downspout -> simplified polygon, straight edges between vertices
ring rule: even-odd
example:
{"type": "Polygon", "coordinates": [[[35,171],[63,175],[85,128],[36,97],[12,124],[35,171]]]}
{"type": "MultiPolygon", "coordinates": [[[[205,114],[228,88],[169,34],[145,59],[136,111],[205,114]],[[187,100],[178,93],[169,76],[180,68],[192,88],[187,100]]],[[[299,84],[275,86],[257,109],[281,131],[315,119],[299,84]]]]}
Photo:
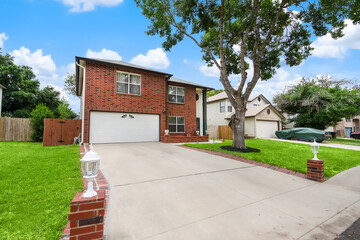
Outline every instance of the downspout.
{"type": "Polygon", "coordinates": [[[207,130],[207,90],[206,88],[202,90],[203,98],[203,134],[205,137],[207,130]]]}
{"type": "Polygon", "coordinates": [[[81,115],[82,119],[82,127],[81,140],[80,145],[83,145],[84,139],[84,120],[85,104],[85,86],[86,72],[86,68],[83,66],[82,66],[76,62],[76,65],[83,69],[83,79],[82,96],[82,111],[81,115]]]}

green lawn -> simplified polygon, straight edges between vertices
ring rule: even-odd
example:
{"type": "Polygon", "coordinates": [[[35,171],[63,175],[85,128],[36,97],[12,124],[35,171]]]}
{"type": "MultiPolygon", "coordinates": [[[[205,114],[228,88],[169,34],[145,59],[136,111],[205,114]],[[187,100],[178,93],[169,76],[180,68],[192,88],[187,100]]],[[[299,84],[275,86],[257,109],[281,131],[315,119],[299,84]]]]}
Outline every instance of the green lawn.
{"type": "Polygon", "coordinates": [[[331,141],[324,141],[327,142],[339,144],[352,145],[356,146],[360,146],[360,140],[350,139],[333,138],[331,139],[329,140],[331,141]]]}
{"type": "Polygon", "coordinates": [[[76,193],[82,190],[82,178],[80,170],[79,151],[79,146],[75,145],[71,146],[59,146],[43,147],[41,143],[17,142],[0,142],[0,239],[59,239],[62,233],[63,228],[67,222],[70,206],[70,202],[76,193]]]}
{"type": "MultiPolygon", "coordinates": [[[[253,160],[270,164],[297,171],[305,174],[307,170],[307,159],[312,158],[313,156],[309,145],[261,139],[250,139],[246,141],[246,146],[259,149],[262,151],[258,153],[242,153],[224,150],[219,147],[225,145],[231,145],[232,141],[227,139],[224,143],[210,143],[188,144],[184,144],[187,146],[232,154],[253,160]]],[[[360,165],[360,151],[341,149],[326,147],[320,147],[320,151],[318,155],[319,159],[324,160],[324,177],[331,177],[347,169],[360,165]]]]}

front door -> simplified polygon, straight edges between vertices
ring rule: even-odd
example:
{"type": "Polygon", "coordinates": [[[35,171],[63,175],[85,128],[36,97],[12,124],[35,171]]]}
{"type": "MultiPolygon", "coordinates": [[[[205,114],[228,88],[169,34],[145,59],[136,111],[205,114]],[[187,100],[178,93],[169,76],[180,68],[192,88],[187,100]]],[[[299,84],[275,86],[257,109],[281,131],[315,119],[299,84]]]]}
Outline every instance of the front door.
{"type": "Polygon", "coordinates": [[[350,127],[346,127],[345,130],[345,137],[350,137],[351,131],[352,133],[352,128],[350,127]]]}

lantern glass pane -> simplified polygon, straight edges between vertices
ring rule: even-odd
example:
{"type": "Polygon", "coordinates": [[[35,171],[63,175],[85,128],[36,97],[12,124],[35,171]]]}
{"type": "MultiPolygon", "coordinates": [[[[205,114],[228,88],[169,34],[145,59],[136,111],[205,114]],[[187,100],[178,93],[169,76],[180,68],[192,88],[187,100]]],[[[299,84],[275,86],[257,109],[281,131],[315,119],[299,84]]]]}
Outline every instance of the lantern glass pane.
{"type": "Polygon", "coordinates": [[[97,173],[98,168],[97,164],[98,165],[96,161],[89,161],[85,162],[82,162],[81,166],[82,168],[82,170],[84,177],[94,177],[97,173]]]}

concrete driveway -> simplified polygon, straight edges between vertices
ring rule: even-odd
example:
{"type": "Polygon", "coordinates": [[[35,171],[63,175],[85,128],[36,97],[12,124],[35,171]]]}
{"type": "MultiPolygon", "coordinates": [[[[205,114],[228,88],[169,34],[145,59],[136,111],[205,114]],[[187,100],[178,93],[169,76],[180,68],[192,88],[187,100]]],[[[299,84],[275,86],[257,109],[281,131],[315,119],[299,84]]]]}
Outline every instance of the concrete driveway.
{"type": "Polygon", "coordinates": [[[149,239],[153,240],[220,239],[332,239],[349,227],[360,215],[360,167],[354,168],[344,172],[321,184],[268,169],[205,153],[179,147],[173,144],[157,143],[132,143],[95,145],[94,148],[102,158],[101,166],[111,186],[110,204],[105,226],[106,239],[149,239]]]}

